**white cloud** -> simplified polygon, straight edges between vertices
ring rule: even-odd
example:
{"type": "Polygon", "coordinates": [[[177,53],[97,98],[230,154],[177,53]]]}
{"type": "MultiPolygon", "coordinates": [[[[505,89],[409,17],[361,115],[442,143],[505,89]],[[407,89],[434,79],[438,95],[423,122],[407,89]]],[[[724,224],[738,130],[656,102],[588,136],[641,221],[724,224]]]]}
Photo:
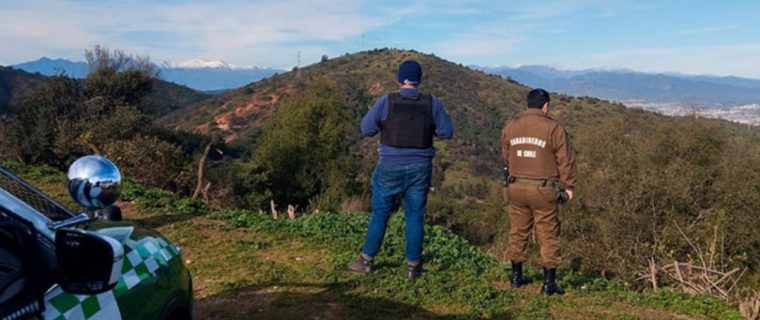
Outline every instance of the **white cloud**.
{"type": "MultiPolygon", "coordinates": [[[[0,50],[0,62],[7,63],[37,55],[50,55],[49,51],[76,51],[80,56],[83,49],[99,44],[132,52],[136,50],[146,51],[162,60],[176,60],[203,57],[233,61],[255,57],[265,58],[262,54],[283,54],[283,50],[291,51],[295,43],[310,43],[322,41],[342,41],[387,23],[382,19],[361,13],[362,1],[343,1],[338,5],[328,0],[288,0],[261,2],[227,1],[176,3],[141,1],[92,1],[84,2],[47,0],[28,2],[10,0],[0,4],[0,43],[13,44],[13,50],[0,50]]],[[[315,47],[307,44],[304,50],[315,47]]]]}
{"type": "Polygon", "coordinates": [[[724,25],[703,27],[683,30],[674,33],[674,35],[686,35],[690,36],[701,35],[709,34],[719,32],[735,30],[739,29],[739,24],[731,24],[729,25],[724,25]]]}
{"type": "MultiPolygon", "coordinates": [[[[760,49],[757,44],[624,50],[592,53],[563,53],[554,61],[537,61],[532,59],[544,59],[531,54],[531,50],[541,50],[541,57],[549,56],[554,48],[536,47],[540,40],[563,34],[574,38],[573,30],[590,20],[629,15],[639,15],[657,5],[650,2],[619,0],[561,0],[505,2],[482,0],[449,0],[391,1],[345,0],[339,3],[328,0],[221,0],[212,2],[199,0],[173,1],[123,0],[1,0],[0,8],[0,64],[11,64],[47,56],[82,60],[84,50],[96,44],[133,53],[150,55],[154,61],[179,61],[193,59],[223,60],[238,65],[266,65],[279,68],[290,68],[296,64],[296,52],[301,52],[302,64],[318,61],[323,53],[330,56],[377,47],[409,48],[432,53],[464,64],[525,63],[565,64],[569,67],[627,68],[648,71],[731,74],[760,77],[760,65],[755,58],[760,49]]],[[[669,36],[696,36],[735,30],[740,26],[729,23],[678,31],[669,36]]]]}

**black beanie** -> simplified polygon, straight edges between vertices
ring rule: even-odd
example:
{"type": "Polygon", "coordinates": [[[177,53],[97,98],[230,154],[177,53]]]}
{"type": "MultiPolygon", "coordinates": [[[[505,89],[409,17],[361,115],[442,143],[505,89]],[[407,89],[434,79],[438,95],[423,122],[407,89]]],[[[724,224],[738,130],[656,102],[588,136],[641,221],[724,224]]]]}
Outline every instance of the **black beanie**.
{"type": "Polygon", "coordinates": [[[397,77],[399,83],[406,84],[419,84],[421,80],[422,74],[422,69],[420,65],[417,61],[413,60],[407,60],[402,63],[399,66],[397,77]]]}

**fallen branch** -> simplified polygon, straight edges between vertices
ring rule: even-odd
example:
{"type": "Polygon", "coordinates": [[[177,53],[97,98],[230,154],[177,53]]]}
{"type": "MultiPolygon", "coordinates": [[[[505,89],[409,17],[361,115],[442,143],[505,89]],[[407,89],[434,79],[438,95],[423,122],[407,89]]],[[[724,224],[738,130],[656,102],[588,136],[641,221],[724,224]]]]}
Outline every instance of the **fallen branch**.
{"type": "Polygon", "coordinates": [[[648,269],[640,279],[650,282],[654,290],[658,290],[657,273],[661,273],[675,282],[675,287],[679,288],[688,294],[712,294],[728,302],[732,297],[732,293],[747,270],[746,268],[734,268],[727,272],[724,263],[722,247],[718,245],[719,234],[717,227],[713,233],[713,239],[707,243],[705,252],[689,238],[679,226],[674,223],[677,230],[692,249],[695,256],[690,262],[680,262],[676,260],[668,264],[658,268],[654,256],[648,260],[648,269]]]}

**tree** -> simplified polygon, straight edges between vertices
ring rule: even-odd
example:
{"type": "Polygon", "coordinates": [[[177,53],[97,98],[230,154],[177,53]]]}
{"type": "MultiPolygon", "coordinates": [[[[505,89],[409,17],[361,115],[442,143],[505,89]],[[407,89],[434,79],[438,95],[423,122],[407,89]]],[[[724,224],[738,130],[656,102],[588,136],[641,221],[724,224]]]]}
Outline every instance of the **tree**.
{"type": "Polygon", "coordinates": [[[86,55],[91,71],[87,78],[82,82],[65,76],[55,76],[33,91],[23,103],[8,133],[9,138],[8,146],[18,159],[28,163],[45,163],[60,167],[64,167],[76,157],[91,153],[102,153],[102,148],[107,142],[130,139],[137,134],[148,130],[152,119],[138,110],[140,99],[148,93],[152,85],[155,69],[147,58],[131,56],[117,50],[113,52],[97,46],[92,50],[87,50],[86,55]]]}
{"type": "Polygon", "coordinates": [[[137,135],[130,139],[118,140],[106,143],[102,149],[104,155],[106,155],[116,163],[124,175],[130,177],[142,183],[163,188],[167,188],[175,180],[182,169],[184,162],[184,155],[181,149],[175,145],[155,137],[137,135]]]}
{"type": "Polygon", "coordinates": [[[89,73],[84,82],[85,95],[89,98],[101,98],[105,99],[114,105],[128,105],[139,106],[142,98],[153,90],[154,79],[158,77],[158,69],[152,64],[147,56],[129,55],[120,50],[111,51],[100,46],[96,46],[91,50],[86,50],[85,54],[89,67],[89,73]]]}
{"type": "Polygon", "coordinates": [[[80,87],[76,80],[63,76],[57,76],[52,78],[31,93],[20,107],[12,125],[8,130],[8,138],[7,145],[9,153],[15,158],[28,163],[45,163],[58,166],[64,165],[69,160],[61,156],[55,148],[70,144],[60,139],[62,131],[70,129],[59,125],[64,117],[72,113],[80,102],[80,87]]]}
{"type": "Polygon", "coordinates": [[[351,185],[350,177],[352,170],[346,170],[351,161],[348,155],[348,138],[350,131],[342,97],[330,83],[321,79],[309,84],[305,92],[299,93],[281,105],[280,109],[270,120],[264,129],[261,141],[254,154],[255,174],[264,175],[268,191],[275,203],[298,205],[301,209],[311,204],[313,209],[330,210],[338,207],[346,194],[345,190],[351,185]]]}

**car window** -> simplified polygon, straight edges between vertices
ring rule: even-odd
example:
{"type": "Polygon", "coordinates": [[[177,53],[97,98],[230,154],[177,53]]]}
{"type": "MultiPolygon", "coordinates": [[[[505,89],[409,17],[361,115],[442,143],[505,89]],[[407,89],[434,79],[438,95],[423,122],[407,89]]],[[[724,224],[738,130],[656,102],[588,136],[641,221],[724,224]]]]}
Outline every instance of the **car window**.
{"type": "Polygon", "coordinates": [[[10,219],[2,214],[0,214],[0,305],[7,302],[21,292],[25,284],[23,274],[23,270],[20,258],[20,254],[18,244],[18,239],[11,223],[10,219]]]}
{"type": "MultiPolygon", "coordinates": [[[[55,256],[55,244],[49,239],[43,236],[30,225],[17,218],[13,213],[0,204],[0,225],[7,225],[4,227],[0,227],[0,246],[6,250],[12,251],[18,247],[18,241],[15,237],[10,226],[10,221],[15,221],[17,226],[23,230],[27,237],[26,242],[34,242],[25,244],[34,247],[35,256],[33,257],[36,264],[41,270],[47,270],[38,278],[38,283],[44,286],[49,286],[53,284],[52,272],[55,268],[56,261],[55,256]],[[32,239],[36,239],[36,241],[29,241],[32,239]]],[[[25,255],[25,252],[18,253],[10,252],[18,255],[25,255]]]]}
{"type": "Polygon", "coordinates": [[[34,228],[13,219],[4,209],[0,206],[0,319],[23,319],[40,314],[43,308],[43,291],[39,280],[42,272],[37,259],[39,255],[32,239],[36,239],[37,234],[34,228]]]}
{"type": "Polygon", "coordinates": [[[37,189],[33,187],[4,168],[0,166],[0,188],[4,189],[15,197],[24,202],[37,211],[54,221],[60,221],[74,216],[74,212],[57,202],[37,189]]]}

